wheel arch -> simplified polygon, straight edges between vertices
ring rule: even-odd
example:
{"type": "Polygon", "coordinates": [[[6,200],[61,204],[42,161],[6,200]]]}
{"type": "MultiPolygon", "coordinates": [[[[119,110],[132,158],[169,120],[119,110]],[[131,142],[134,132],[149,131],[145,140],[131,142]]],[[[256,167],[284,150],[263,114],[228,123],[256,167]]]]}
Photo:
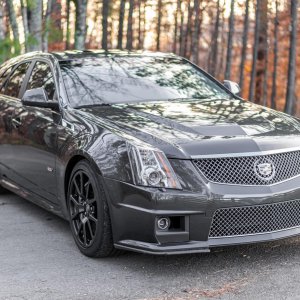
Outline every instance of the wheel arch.
{"type": "Polygon", "coordinates": [[[66,203],[67,205],[67,198],[68,188],[70,177],[74,168],[79,162],[83,160],[87,160],[90,164],[94,166],[95,170],[97,170],[101,175],[101,171],[97,165],[90,156],[85,153],[76,153],[70,158],[66,166],[64,177],[64,194],[66,203]]]}

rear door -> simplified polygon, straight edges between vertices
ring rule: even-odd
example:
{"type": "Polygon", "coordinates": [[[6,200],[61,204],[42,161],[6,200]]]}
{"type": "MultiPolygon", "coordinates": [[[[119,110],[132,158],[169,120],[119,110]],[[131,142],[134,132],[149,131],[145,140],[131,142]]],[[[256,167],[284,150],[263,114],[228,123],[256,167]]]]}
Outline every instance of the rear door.
{"type": "MultiPolygon", "coordinates": [[[[15,170],[20,179],[19,183],[33,192],[55,204],[57,201],[57,195],[55,167],[57,144],[57,126],[60,121],[61,117],[59,113],[47,108],[40,108],[36,107],[22,106],[20,110],[17,110],[14,118],[18,129],[18,139],[22,141],[21,151],[18,152],[21,157],[15,166],[15,170]]],[[[56,86],[52,70],[50,65],[47,61],[37,60],[34,62],[24,89],[23,94],[26,90],[38,88],[44,88],[47,94],[49,100],[57,100],[56,86]]]]}

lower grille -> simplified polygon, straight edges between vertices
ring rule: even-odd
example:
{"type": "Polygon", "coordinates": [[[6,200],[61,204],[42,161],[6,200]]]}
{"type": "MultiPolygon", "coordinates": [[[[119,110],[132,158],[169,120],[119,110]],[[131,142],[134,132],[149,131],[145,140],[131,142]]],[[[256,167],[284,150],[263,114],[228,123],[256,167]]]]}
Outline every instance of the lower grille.
{"type": "Polygon", "coordinates": [[[244,235],[263,233],[271,232],[300,226],[300,200],[293,200],[291,201],[269,204],[240,207],[222,208],[217,210],[214,214],[212,224],[210,230],[209,237],[224,237],[244,235]]]}

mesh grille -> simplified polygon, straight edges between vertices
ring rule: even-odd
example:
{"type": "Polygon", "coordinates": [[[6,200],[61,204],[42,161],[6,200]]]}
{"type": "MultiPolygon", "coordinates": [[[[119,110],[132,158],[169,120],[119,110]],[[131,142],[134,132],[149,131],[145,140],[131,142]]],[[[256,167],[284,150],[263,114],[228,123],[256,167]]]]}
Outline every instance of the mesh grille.
{"type": "Polygon", "coordinates": [[[234,157],[216,158],[207,158],[194,160],[194,163],[208,180],[217,183],[248,185],[267,185],[277,183],[296,176],[300,175],[300,151],[294,151],[292,152],[280,153],[276,154],[257,156],[234,157]],[[267,164],[268,169],[259,169],[263,164],[267,164]],[[272,172],[271,176],[264,174],[264,171],[272,172]]]}
{"type": "Polygon", "coordinates": [[[251,206],[226,208],[218,209],[214,214],[212,224],[210,230],[209,237],[219,237],[234,236],[252,234],[271,232],[300,226],[300,200],[295,200],[291,201],[270,204],[251,206]]]}

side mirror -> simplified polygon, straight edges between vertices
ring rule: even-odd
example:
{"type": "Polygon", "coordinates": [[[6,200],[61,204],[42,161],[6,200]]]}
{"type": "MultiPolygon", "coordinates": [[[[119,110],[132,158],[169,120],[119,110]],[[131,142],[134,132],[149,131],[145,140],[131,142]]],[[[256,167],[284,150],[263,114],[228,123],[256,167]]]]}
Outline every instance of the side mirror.
{"type": "Polygon", "coordinates": [[[23,105],[37,107],[45,108],[49,108],[57,110],[59,109],[59,105],[57,101],[49,101],[46,92],[44,88],[37,88],[35,89],[27,90],[24,94],[22,100],[23,105]]]}
{"type": "Polygon", "coordinates": [[[235,82],[227,80],[224,80],[223,83],[226,88],[233,94],[239,96],[240,96],[241,89],[240,88],[239,84],[235,82]]]}

